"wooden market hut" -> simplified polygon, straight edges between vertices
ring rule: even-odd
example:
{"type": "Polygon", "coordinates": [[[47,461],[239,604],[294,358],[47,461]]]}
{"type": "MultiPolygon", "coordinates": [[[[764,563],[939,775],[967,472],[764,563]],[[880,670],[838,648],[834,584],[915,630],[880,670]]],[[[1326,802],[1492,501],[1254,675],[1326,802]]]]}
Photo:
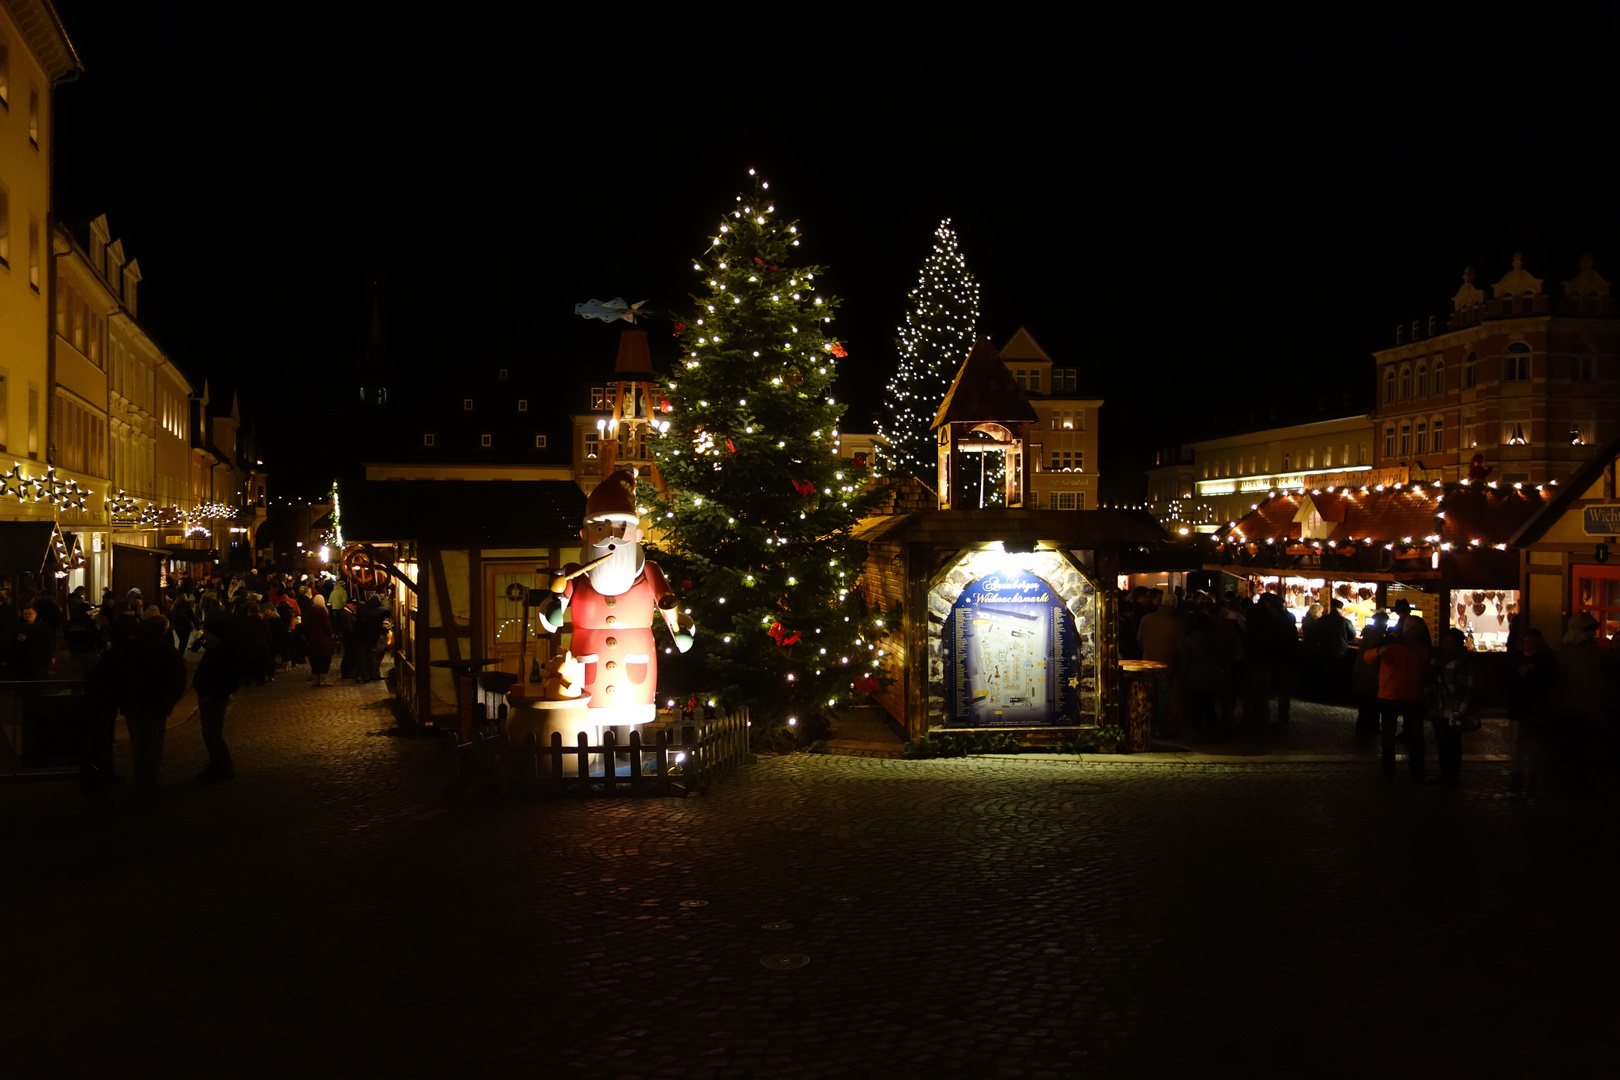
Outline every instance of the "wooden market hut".
{"type": "Polygon", "coordinates": [[[961,366],[933,421],[938,453],[937,492],[911,476],[892,483],[878,511],[860,523],[854,536],[868,546],[860,586],[868,608],[882,607],[887,625],[878,667],[890,677],[872,696],[911,738],[939,729],[1004,731],[1033,742],[1068,729],[1121,724],[1121,683],[1116,636],[1117,577],[1124,548],[1161,546],[1170,539],[1153,520],[1113,511],[1042,510],[1028,505],[1032,426],[1038,415],[989,341],[981,338],[961,366]],[[1004,454],[1003,491],[989,492],[984,455],[1004,454]],[[977,504],[994,497],[1003,505],[986,508],[977,504]]]}
{"type": "Polygon", "coordinates": [[[395,613],[395,666],[399,674],[396,692],[417,723],[448,726],[463,712],[468,686],[446,662],[464,663],[482,672],[503,671],[524,680],[562,646],[540,631],[535,616],[520,597],[550,584],[550,570],[577,559],[586,497],[573,481],[450,481],[368,480],[343,485],[341,493],[345,565],[365,573],[371,567],[395,613]]]}
{"type": "Polygon", "coordinates": [[[1117,577],[1122,549],[1164,544],[1168,538],[1155,523],[1114,511],[1050,511],[997,508],[984,510],[918,510],[865,519],[855,535],[868,546],[861,581],[863,600],[888,612],[883,648],[891,681],[872,696],[911,738],[938,729],[995,729],[1042,736],[1093,725],[1123,725],[1117,642],[1117,577]],[[1032,692],[999,693],[994,684],[1004,680],[1003,656],[1034,677],[1025,680],[1032,692]],[[1001,632],[997,620],[1007,625],[1004,642],[992,649],[969,635],[1001,632]]]}
{"type": "Polygon", "coordinates": [[[1620,435],[1599,447],[1593,456],[1565,482],[1557,486],[1556,493],[1509,541],[1519,554],[1520,591],[1529,626],[1541,631],[1549,643],[1556,645],[1568,628],[1568,619],[1578,612],[1587,612],[1599,622],[1600,641],[1611,641],[1620,630],[1620,566],[1609,561],[1620,538],[1620,503],[1616,491],[1617,460],[1620,456],[1620,435]]]}

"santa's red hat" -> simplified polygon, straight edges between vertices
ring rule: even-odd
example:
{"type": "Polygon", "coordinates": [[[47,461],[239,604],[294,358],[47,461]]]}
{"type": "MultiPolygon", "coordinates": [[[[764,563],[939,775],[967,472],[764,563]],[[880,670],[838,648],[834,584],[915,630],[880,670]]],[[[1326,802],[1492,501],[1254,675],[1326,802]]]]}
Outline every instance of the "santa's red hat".
{"type": "Polygon", "coordinates": [[[635,495],[636,491],[637,469],[630,468],[617,470],[606,478],[595,488],[587,499],[585,521],[611,521],[635,524],[639,522],[635,495]]]}

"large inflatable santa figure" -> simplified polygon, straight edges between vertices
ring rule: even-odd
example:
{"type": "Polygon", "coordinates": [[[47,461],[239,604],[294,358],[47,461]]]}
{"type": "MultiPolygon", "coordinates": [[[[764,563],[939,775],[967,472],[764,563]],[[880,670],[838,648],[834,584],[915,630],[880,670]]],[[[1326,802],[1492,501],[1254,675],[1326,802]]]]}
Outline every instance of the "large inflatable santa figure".
{"type": "Polygon", "coordinates": [[[569,652],[584,666],[583,691],[589,695],[589,719],[596,725],[632,725],[654,721],[657,683],[657,647],[651,627],[656,612],[665,620],[677,648],[684,653],[693,645],[693,620],[678,610],[678,602],[658,565],[646,562],[640,543],[644,536],[635,501],[636,471],[624,468],[608,476],[588,497],[582,533],[584,562],[567,564],[538,603],[540,620],[552,633],[561,629],[565,612],[572,611],[573,634],[569,652]]]}

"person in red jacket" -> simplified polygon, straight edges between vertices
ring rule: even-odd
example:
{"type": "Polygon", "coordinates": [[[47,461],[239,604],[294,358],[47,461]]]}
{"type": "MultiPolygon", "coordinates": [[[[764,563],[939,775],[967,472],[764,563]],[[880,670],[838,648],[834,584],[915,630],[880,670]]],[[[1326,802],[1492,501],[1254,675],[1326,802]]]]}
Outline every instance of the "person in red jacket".
{"type": "Polygon", "coordinates": [[[1381,722],[1382,772],[1385,782],[1395,778],[1395,740],[1398,716],[1405,726],[1410,772],[1412,780],[1420,782],[1425,778],[1423,723],[1425,719],[1424,696],[1424,680],[1431,654],[1431,641],[1427,626],[1420,618],[1409,616],[1401,623],[1401,638],[1363,651],[1363,663],[1378,663],[1378,700],[1381,722]]]}

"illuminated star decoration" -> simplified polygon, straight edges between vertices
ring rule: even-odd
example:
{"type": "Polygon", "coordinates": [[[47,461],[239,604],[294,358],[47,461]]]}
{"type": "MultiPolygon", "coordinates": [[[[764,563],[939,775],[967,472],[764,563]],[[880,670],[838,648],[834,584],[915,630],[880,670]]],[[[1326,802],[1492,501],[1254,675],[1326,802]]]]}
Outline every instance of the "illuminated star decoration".
{"type": "Polygon", "coordinates": [[[575,313],[587,319],[597,319],[609,323],[620,320],[634,324],[642,306],[646,300],[629,305],[622,296],[606,302],[602,302],[594,299],[575,305],[575,313]]]}

